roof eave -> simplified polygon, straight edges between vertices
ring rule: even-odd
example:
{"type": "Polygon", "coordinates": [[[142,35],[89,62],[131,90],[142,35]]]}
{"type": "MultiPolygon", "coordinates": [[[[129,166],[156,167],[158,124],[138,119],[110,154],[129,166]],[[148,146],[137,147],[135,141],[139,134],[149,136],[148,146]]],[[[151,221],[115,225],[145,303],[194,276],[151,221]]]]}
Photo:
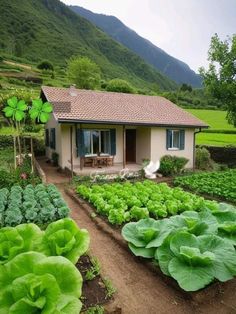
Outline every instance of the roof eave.
{"type": "Polygon", "coordinates": [[[190,128],[209,128],[209,126],[207,125],[198,125],[172,124],[155,123],[141,122],[118,121],[111,121],[87,120],[71,119],[57,118],[58,123],[70,123],[89,124],[102,124],[121,125],[133,125],[131,126],[138,125],[142,126],[159,127],[169,127],[190,128]]]}

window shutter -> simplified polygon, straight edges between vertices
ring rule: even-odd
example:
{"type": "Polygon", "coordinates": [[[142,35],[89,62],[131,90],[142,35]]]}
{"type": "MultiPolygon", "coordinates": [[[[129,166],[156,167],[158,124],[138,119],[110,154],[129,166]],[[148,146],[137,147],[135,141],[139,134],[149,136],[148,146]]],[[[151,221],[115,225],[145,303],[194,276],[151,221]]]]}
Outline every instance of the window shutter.
{"type": "Polygon", "coordinates": [[[169,150],[167,149],[171,148],[171,130],[167,129],[166,132],[166,149],[169,150]]]}
{"type": "Polygon", "coordinates": [[[180,150],[184,150],[185,148],[185,130],[180,130],[180,150]]]}
{"type": "Polygon", "coordinates": [[[45,143],[46,147],[49,147],[49,131],[47,128],[45,131],[45,143]]]}
{"type": "Polygon", "coordinates": [[[56,147],[56,137],[55,128],[51,128],[53,129],[50,129],[50,148],[55,149],[56,147]]]}
{"type": "Polygon", "coordinates": [[[111,147],[110,152],[112,156],[115,156],[116,154],[116,129],[111,129],[110,132],[110,137],[111,147]]]}
{"type": "Polygon", "coordinates": [[[84,138],[84,131],[81,129],[77,129],[77,137],[76,141],[77,149],[77,156],[80,157],[84,157],[85,155],[84,138]]]}

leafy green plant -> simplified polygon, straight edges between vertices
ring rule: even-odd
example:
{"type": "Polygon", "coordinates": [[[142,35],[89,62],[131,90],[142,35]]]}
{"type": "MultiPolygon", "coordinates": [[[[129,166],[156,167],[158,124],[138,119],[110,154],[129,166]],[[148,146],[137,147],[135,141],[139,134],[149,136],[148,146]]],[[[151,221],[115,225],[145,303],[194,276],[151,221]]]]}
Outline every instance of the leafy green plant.
{"type": "Polygon", "coordinates": [[[80,300],[82,284],[82,276],[75,266],[65,258],[60,256],[54,257],[47,257],[40,253],[30,252],[20,254],[4,265],[0,267],[0,308],[1,313],[42,313],[49,314],[55,313],[76,314],[80,313],[82,305],[80,300]]]}
{"type": "Polygon", "coordinates": [[[232,244],[215,235],[204,235],[197,237],[195,235],[182,231],[178,231],[173,235],[169,236],[159,248],[157,248],[155,256],[163,273],[174,278],[178,283],[180,287],[186,291],[196,291],[203,288],[209,284],[215,279],[223,282],[232,279],[236,274],[236,252],[232,244]]]}
{"type": "Polygon", "coordinates": [[[87,230],[83,229],[79,229],[76,223],[72,219],[68,218],[63,219],[59,220],[50,224],[45,231],[42,241],[42,243],[39,250],[48,256],[56,256],[60,255],[65,257],[75,264],[78,260],[78,258],[84,254],[88,249],[90,240],[89,235],[87,230]]]}
{"type": "Polygon", "coordinates": [[[186,165],[188,161],[189,160],[183,157],[180,157],[168,155],[166,155],[162,157],[160,161],[160,165],[159,172],[165,176],[170,176],[175,175],[181,173],[185,165],[186,165]]]}
{"type": "Polygon", "coordinates": [[[104,308],[104,307],[98,305],[94,307],[90,307],[90,308],[86,310],[85,314],[103,314],[105,313],[104,308]]]}
{"type": "Polygon", "coordinates": [[[13,97],[7,100],[7,105],[3,110],[4,113],[7,118],[11,118],[16,121],[22,121],[25,117],[25,112],[27,109],[28,108],[24,100],[18,100],[17,97],[13,97]]]}
{"type": "Polygon", "coordinates": [[[45,123],[49,120],[50,116],[50,114],[52,111],[52,105],[48,102],[43,103],[42,99],[36,99],[32,101],[32,107],[29,111],[30,117],[32,120],[37,120],[37,122],[45,123]]]}
{"type": "Polygon", "coordinates": [[[107,290],[106,294],[106,298],[111,298],[116,291],[116,289],[113,285],[110,279],[109,279],[105,277],[103,280],[105,286],[107,290]]]}
{"type": "Polygon", "coordinates": [[[100,266],[99,262],[96,258],[92,258],[91,261],[92,265],[90,269],[88,270],[87,271],[85,275],[85,279],[87,280],[91,280],[95,278],[95,277],[99,275],[101,267],[100,266]]]}
{"type": "Polygon", "coordinates": [[[22,224],[14,228],[8,227],[0,228],[0,264],[4,264],[12,259],[17,255],[24,252],[33,251],[37,247],[37,243],[41,241],[43,233],[36,225],[32,224],[22,224]]]}
{"type": "Polygon", "coordinates": [[[195,158],[195,165],[197,169],[205,170],[209,170],[213,168],[213,162],[211,159],[210,152],[204,147],[198,147],[197,149],[196,147],[195,158]]]}

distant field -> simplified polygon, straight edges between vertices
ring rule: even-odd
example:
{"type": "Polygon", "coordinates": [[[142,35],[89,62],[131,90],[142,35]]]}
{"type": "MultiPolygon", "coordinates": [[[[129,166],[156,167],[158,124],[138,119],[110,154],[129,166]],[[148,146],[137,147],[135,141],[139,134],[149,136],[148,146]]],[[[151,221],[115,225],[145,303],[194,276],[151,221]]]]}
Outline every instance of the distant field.
{"type": "Polygon", "coordinates": [[[206,145],[217,146],[221,146],[232,145],[236,146],[236,134],[228,134],[210,133],[200,133],[196,135],[196,144],[201,145],[205,144],[206,145]]]}
{"type": "Polygon", "coordinates": [[[213,129],[224,129],[231,130],[229,129],[235,130],[236,128],[235,128],[227,122],[226,117],[226,111],[211,110],[193,109],[187,109],[187,111],[191,113],[200,119],[205,122],[213,129]]]}
{"type": "MultiPolygon", "coordinates": [[[[236,130],[232,125],[228,124],[227,120],[226,119],[226,111],[207,110],[195,109],[187,109],[187,111],[191,113],[203,121],[207,123],[210,127],[210,129],[231,130],[236,130]]],[[[200,145],[206,144],[204,145],[221,146],[232,145],[236,146],[236,134],[211,133],[200,133],[196,135],[196,143],[200,145]]]]}

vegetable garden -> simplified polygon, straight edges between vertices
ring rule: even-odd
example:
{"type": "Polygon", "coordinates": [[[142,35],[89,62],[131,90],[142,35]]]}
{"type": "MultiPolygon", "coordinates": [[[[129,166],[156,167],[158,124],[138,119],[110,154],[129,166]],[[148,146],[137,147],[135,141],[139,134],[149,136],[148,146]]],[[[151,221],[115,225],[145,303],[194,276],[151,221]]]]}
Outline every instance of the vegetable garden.
{"type": "Polygon", "coordinates": [[[236,277],[236,208],[230,205],[207,200],[178,188],[171,188],[164,184],[156,184],[150,181],[133,183],[93,185],[89,187],[84,185],[77,186],[77,193],[93,205],[97,213],[106,217],[111,224],[124,225],[121,232],[123,237],[128,243],[130,249],[134,255],[155,261],[162,272],[176,280],[179,286],[186,291],[197,291],[216,281],[224,282],[236,277]]]}
{"type": "Polygon", "coordinates": [[[187,188],[195,192],[207,194],[213,196],[229,201],[236,203],[236,169],[230,169],[230,170],[218,172],[201,173],[188,176],[178,177],[174,179],[174,184],[182,187],[187,188]]]}

